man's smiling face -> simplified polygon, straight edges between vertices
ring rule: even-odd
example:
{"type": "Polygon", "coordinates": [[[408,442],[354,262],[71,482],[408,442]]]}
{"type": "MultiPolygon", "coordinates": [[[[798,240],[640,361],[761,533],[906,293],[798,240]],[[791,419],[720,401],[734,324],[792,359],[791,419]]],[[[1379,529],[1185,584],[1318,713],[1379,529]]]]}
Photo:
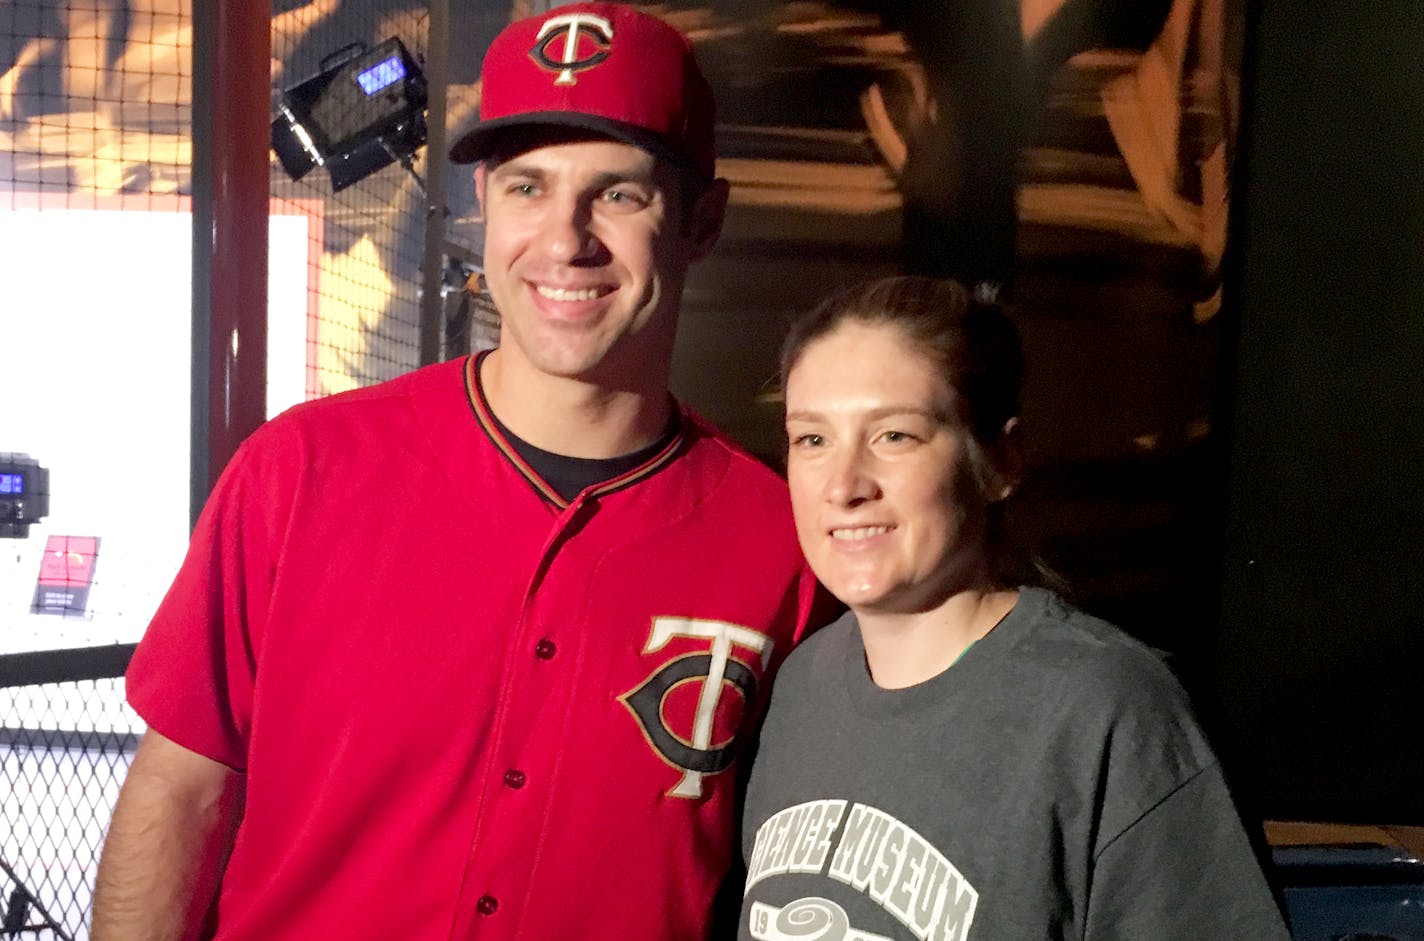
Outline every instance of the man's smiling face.
{"type": "Polygon", "coordinates": [[[501,316],[501,349],[535,371],[554,376],[586,379],[617,387],[656,363],[664,371],[672,349],[681,292],[689,264],[710,250],[717,228],[695,224],[705,194],[684,207],[680,171],[636,146],[599,138],[557,139],[553,142],[525,149],[481,167],[475,176],[486,225],[484,261],[486,284],[501,316]]]}

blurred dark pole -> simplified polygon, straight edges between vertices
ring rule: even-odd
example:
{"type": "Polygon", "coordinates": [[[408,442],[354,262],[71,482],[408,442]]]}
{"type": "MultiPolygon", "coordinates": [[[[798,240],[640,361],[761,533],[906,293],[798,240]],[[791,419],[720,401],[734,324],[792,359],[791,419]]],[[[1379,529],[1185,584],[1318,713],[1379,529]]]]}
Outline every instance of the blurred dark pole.
{"type": "Polygon", "coordinates": [[[1361,4],[1338,0],[1283,0],[1259,5],[1253,32],[1254,62],[1245,91],[1244,192],[1237,233],[1242,245],[1239,330],[1230,431],[1231,467],[1216,670],[1222,697],[1263,810],[1277,819],[1424,825],[1424,750],[1419,744],[1424,715],[1420,692],[1424,666],[1424,553],[1419,552],[1424,523],[1424,411],[1419,407],[1420,364],[1424,362],[1424,109],[1424,75],[1417,58],[1424,36],[1424,6],[1414,3],[1361,4]]]}
{"type": "Polygon", "coordinates": [[[270,0],[214,0],[194,5],[193,146],[193,266],[191,518],[194,522],[210,490],[241,441],[265,419],[270,107],[270,0]]]}
{"type": "Polygon", "coordinates": [[[1014,263],[1017,223],[1015,201],[1016,165],[1024,137],[1028,83],[1018,4],[997,0],[967,3],[942,0],[882,3],[882,19],[901,32],[926,72],[930,106],[935,114],[907,122],[908,157],[899,181],[903,199],[903,266],[909,272],[958,279],[972,285],[983,282],[1001,285],[1010,279],[1014,263]]]}
{"type": "Polygon", "coordinates": [[[422,267],[422,288],[420,318],[420,365],[428,365],[459,351],[443,350],[445,307],[442,289],[445,264],[445,232],[448,162],[446,155],[447,90],[449,82],[449,0],[431,0],[428,7],[429,21],[426,61],[424,67],[428,85],[426,158],[425,163],[425,194],[426,218],[422,267]]]}

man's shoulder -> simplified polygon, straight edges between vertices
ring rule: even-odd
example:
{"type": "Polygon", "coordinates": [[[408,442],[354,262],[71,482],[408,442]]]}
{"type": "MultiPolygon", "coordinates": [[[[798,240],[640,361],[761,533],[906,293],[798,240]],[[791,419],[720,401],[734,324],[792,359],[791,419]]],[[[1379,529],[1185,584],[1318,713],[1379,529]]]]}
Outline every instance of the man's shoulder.
{"type": "Polygon", "coordinates": [[[469,408],[463,406],[462,377],[463,359],[423,367],[372,385],[336,392],[292,406],[263,424],[248,440],[259,446],[278,446],[278,442],[305,439],[319,436],[324,447],[338,443],[344,433],[386,433],[391,427],[413,422],[414,418],[439,411],[433,404],[443,402],[446,409],[468,417],[469,408]]]}
{"type": "Polygon", "coordinates": [[[272,419],[268,424],[288,422],[334,420],[360,414],[362,410],[376,410],[383,403],[396,403],[431,395],[459,394],[462,389],[464,362],[463,358],[418,368],[395,377],[366,386],[342,390],[293,406],[272,419]]]}
{"type": "Polygon", "coordinates": [[[339,481],[344,488],[383,477],[389,479],[417,468],[435,469],[442,464],[431,457],[457,451],[478,436],[457,434],[461,423],[474,423],[462,391],[459,362],[436,364],[372,386],[332,394],[293,406],[263,424],[245,439],[223,473],[233,482],[246,481],[265,493],[304,481],[325,489],[339,481]]]}
{"type": "Polygon", "coordinates": [[[780,501],[787,500],[787,487],[784,479],[775,471],[720,428],[688,406],[682,405],[684,433],[690,445],[686,456],[692,460],[713,463],[724,468],[729,483],[749,491],[759,491],[780,501]]]}

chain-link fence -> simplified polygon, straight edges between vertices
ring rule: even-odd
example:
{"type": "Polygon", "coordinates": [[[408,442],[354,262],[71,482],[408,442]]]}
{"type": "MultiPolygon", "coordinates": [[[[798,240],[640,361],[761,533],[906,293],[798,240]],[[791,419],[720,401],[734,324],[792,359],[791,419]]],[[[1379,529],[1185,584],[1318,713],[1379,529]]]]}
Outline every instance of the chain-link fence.
{"type": "Polygon", "coordinates": [[[85,650],[6,655],[0,661],[0,799],[0,938],[77,939],[86,937],[90,899],[105,827],[143,723],[123,702],[121,681],[115,678],[122,670],[131,648],[120,645],[85,650]]]}
{"type": "MultiPolygon", "coordinates": [[[[325,394],[392,378],[419,365],[420,295],[425,223],[425,198],[415,174],[395,164],[335,193],[329,175],[317,170],[295,181],[273,164],[271,190],[276,212],[318,213],[307,249],[307,288],[312,292],[306,340],[310,391],[325,394]]],[[[389,1],[356,3],[310,3],[278,13],[272,24],[273,91],[291,87],[321,72],[337,56],[398,38],[418,61],[425,61],[429,18],[425,5],[389,1]]]]}
{"type": "Polygon", "coordinates": [[[5,364],[0,369],[0,459],[5,462],[0,547],[0,937],[77,939],[85,937],[94,873],[105,827],[142,723],[123,703],[121,676],[130,640],[140,631],[180,557],[186,533],[188,286],[193,44],[190,6],[179,0],[14,0],[0,5],[0,257],[6,283],[5,364]]]}
{"type": "MultiPolygon", "coordinates": [[[[182,559],[189,523],[193,367],[193,210],[200,188],[194,178],[194,10],[191,0],[12,0],[0,3],[0,257],[7,283],[4,366],[0,366],[0,460],[46,472],[43,515],[0,535],[0,938],[85,939],[95,870],[111,808],[144,725],[123,701],[122,667],[182,559]]],[[[467,173],[427,194],[431,173],[423,148],[407,166],[396,163],[339,189],[322,172],[296,180],[270,161],[267,410],[394,377],[421,364],[422,297],[437,283],[447,322],[440,357],[491,342],[491,312],[462,290],[481,232],[467,173]],[[433,216],[443,244],[427,251],[433,216]],[[434,258],[442,278],[425,276],[434,258]]],[[[511,16],[507,0],[469,4],[445,15],[462,51],[456,71],[429,56],[430,6],[397,0],[273,0],[270,73],[250,77],[276,104],[283,90],[321,71],[336,56],[396,39],[450,91],[448,122],[467,121],[478,105],[478,50],[511,16]]],[[[0,489],[0,510],[10,513],[21,494],[0,489]]],[[[22,483],[7,465],[6,488],[22,483]]]]}

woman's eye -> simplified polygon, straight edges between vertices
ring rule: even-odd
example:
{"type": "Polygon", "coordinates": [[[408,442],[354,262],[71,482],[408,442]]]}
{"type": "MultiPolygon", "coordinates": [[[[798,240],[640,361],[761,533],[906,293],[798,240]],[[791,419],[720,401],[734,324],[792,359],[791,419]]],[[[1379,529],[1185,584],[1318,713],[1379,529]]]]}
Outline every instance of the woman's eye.
{"type": "Polygon", "coordinates": [[[821,446],[825,441],[822,435],[811,433],[796,436],[793,441],[796,446],[801,447],[813,448],[821,446]]]}
{"type": "Polygon", "coordinates": [[[881,438],[888,443],[895,444],[909,442],[915,440],[913,435],[905,432],[894,430],[890,430],[882,433],[881,438]]]}

